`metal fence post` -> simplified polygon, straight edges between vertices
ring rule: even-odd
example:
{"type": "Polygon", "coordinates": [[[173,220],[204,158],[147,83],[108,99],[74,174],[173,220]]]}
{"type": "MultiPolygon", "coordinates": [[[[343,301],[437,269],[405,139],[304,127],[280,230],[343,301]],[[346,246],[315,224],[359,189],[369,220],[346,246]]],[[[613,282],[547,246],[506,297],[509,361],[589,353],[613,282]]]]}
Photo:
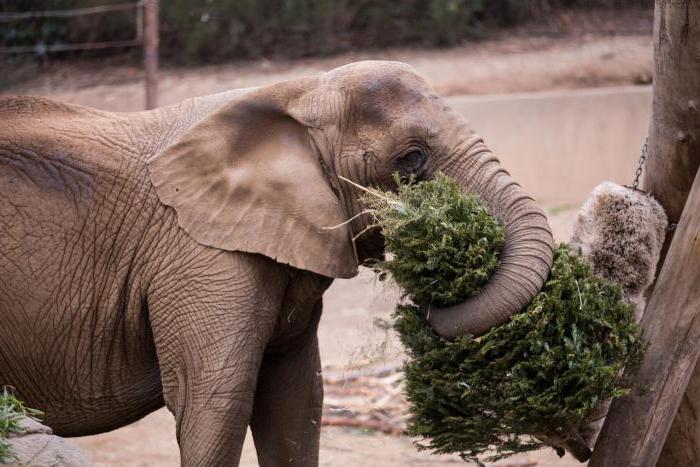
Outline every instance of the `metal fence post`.
{"type": "Polygon", "coordinates": [[[144,34],[143,38],[145,77],[145,101],[146,109],[152,109],[157,107],[157,84],[158,62],[159,33],[158,30],[158,0],[144,0],[144,34]]]}

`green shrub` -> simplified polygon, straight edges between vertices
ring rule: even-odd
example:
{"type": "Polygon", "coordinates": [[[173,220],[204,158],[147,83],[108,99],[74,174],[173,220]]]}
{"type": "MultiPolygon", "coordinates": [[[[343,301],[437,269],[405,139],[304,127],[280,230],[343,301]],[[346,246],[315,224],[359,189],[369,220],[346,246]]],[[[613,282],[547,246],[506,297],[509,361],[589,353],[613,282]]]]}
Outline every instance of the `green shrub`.
{"type": "Polygon", "coordinates": [[[563,245],[557,248],[549,278],[529,306],[506,323],[477,338],[469,335],[450,340],[436,336],[425,319],[423,311],[431,301],[446,305],[457,303],[474,294],[493,269],[502,240],[502,232],[472,197],[462,196],[448,178],[439,175],[433,181],[401,186],[397,195],[381,193],[368,196],[370,205],[383,228],[388,229],[387,246],[395,258],[375,264],[379,271],[392,273],[412,301],[398,306],[395,313],[395,327],[409,355],[405,368],[405,390],[410,406],[409,432],[424,439],[418,446],[440,453],[457,453],[466,459],[492,461],[515,453],[537,449],[546,444],[562,448],[567,440],[580,440],[580,435],[590,421],[587,417],[602,401],[628,394],[631,382],[622,373],[632,371],[639,365],[644,349],[640,328],[634,321],[632,306],[624,302],[620,287],[592,274],[591,269],[563,245]],[[462,242],[477,238],[478,252],[472,256],[462,242]],[[466,287],[461,284],[463,277],[477,278],[466,287]],[[421,259],[427,264],[436,263],[436,267],[420,267],[421,259]],[[460,247],[467,253],[460,255],[454,251],[460,247]]]}
{"type": "Polygon", "coordinates": [[[14,395],[7,387],[3,387],[0,393],[0,465],[14,458],[12,451],[7,439],[12,433],[21,433],[20,420],[25,417],[37,417],[42,414],[40,411],[28,408],[18,399],[14,395]]]}
{"type": "MultiPolygon", "coordinates": [[[[136,9],[71,17],[34,18],[3,22],[0,28],[0,46],[35,46],[40,42],[47,45],[125,40],[133,39],[136,35],[136,9]]],[[[0,12],[9,12],[63,10],[99,6],[112,4],[127,3],[122,0],[0,0],[0,12]]],[[[103,55],[109,51],[101,50],[96,53],[103,55]]]]}
{"type": "MultiPolygon", "coordinates": [[[[350,0],[220,0],[212,1],[178,0],[162,0],[160,4],[160,37],[161,57],[165,63],[219,63],[226,60],[266,56],[301,57],[334,53],[350,50],[399,46],[450,46],[465,40],[482,36],[493,30],[530,18],[549,14],[554,7],[590,7],[591,2],[582,0],[407,0],[398,2],[393,0],[356,1],[350,0]]],[[[42,40],[45,44],[106,41],[132,39],[135,34],[135,11],[130,10],[71,18],[49,18],[6,22],[0,30],[0,46],[33,45],[42,40]]],[[[0,0],[0,12],[78,8],[125,2],[121,0],[0,0]]],[[[601,7],[613,6],[648,5],[647,0],[595,0],[595,5],[601,7]]],[[[59,57],[74,56],[101,56],[108,53],[125,53],[118,49],[55,55],[59,57]]]]}
{"type": "Polygon", "coordinates": [[[222,0],[215,3],[194,3],[190,0],[173,0],[163,7],[163,35],[162,44],[166,59],[213,62],[234,58],[273,55],[292,57],[322,55],[360,48],[375,48],[412,45],[437,46],[453,45],[464,39],[482,35],[487,26],[502,26],[519,18],[513,1],[457,0],[412,0],[399,2],[384,0],[361,2],[346,0],[330,1],[308,0],[291,0],[283,2],[243,0],[222,0]]]}

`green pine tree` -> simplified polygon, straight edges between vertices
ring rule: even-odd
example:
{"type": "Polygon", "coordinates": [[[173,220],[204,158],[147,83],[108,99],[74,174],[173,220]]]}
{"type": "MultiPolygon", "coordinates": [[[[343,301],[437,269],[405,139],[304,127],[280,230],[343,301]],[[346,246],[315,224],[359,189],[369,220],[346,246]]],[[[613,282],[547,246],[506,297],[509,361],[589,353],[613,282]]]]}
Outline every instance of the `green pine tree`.
{"type": "Polygon", "coordinates": [[[466,335],[450,341],[435,335],[424,317],[423,308],[455,304],[478,292],[498,265],[499,252],[504,240],[504,230],[475,196],[464,196],[455,182],[440,173],[432,180],[419,183],[400,183],[397,193],[372,192],[362,198],[383,230],[392,259],[373,265],[380,274],[390,273],[404,291],[409,303],[397,306],[394,325],[409,356],[405,368],[405,392],[410,405],[409,433],[424,439],[418,446],[439,453],[456,453],[466,459],[491,461],[547,445],[561,446],[567,439],[576,439],[590,421],[588,416],[600,402],[627,394],[631,389],[629,375],[640,363],[645,347],[639,326],[634,322],[632,306],[623,301],[621,288],[592,273],[591,268],[562,245],[557,248],[549,280],[527,308],[506,323],[477,338],[466,335]]]}

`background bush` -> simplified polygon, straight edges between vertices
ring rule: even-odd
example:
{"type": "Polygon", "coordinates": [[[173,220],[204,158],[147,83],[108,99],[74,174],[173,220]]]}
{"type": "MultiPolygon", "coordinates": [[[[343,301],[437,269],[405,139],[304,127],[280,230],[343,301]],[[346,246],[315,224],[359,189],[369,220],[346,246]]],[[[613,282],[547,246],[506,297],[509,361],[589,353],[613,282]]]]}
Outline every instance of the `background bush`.
{"type": "MultiPolygon", "coordinates": [[[[360,48],[414,45],[427,46],[448,46],[524,20],[546,14],[557,8],[593,7],[612,8],[635,6],[652,7],[652,0],[332,0],[161,0],[161,55],[167,63],[213,63],[233,59],[266,56],[300,57],[333,53],[360,48]]],[[[0,45],[34,45],[39,41],[49,44],[59,43],[122,40],[134,37],[135,25],[133,10],[65,19],[37,19],[0,23],[0,45]]],[[[0,0],[0,10],[4,12],[84,7],[124,2],[128,0],[0,0]]]]}

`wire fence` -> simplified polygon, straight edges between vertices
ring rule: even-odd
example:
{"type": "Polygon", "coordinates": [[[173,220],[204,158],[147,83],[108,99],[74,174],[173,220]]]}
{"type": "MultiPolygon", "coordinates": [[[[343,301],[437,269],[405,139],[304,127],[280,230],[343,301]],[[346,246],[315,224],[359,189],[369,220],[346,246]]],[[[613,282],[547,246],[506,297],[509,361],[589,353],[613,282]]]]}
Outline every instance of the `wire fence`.
{"type": "Polygon", "coordinates": [[[111,48],[120,47],[132,47],[143,46],[144,27],[143,14],[145,1],[143,1],[64,10],[52,10],[21,12],[0,13],[0,23],[5,23],[33,19],[58,18],[73,18],[83,16],[101,14],[118,11],[135,10],[136,14],[136,36],[132,39],[126,40],[91,42],[61,44],[47,44],[41,41],[32,46],[0,46],[0,53],[34,53],[38,55],[43,55],[48,53],[111,48]]]}
{"type": "Polygon", "coordinates": [[[0,46],[0,53],[11,54],[33,53],[37,55],[43,55],[50,53],[123,47],[143,47],[146,91],[146,109],[156,108],[157,102],[158,36],[158,0],[140,0],[140,1],[108,5],[60,10],[52,10],[0,13],[0,23],[7,23],[35,19],[58,18],[73,18],[122,11],[135,10],[136,32],[133,39],[92,42],[64,43],[47,44],[39,40],[35,45],[7,46],[0,46]]]}
{"type": "Polygon", "coordinates": [[[143,1],[126,3],[79,8],[64,10],[50,10],[38,11],[20,12],[0,13],[0,22],[5,22],[25,19],[42,18],[64,18],[73,17],[132,9],[142,6],[143,1]]]}

